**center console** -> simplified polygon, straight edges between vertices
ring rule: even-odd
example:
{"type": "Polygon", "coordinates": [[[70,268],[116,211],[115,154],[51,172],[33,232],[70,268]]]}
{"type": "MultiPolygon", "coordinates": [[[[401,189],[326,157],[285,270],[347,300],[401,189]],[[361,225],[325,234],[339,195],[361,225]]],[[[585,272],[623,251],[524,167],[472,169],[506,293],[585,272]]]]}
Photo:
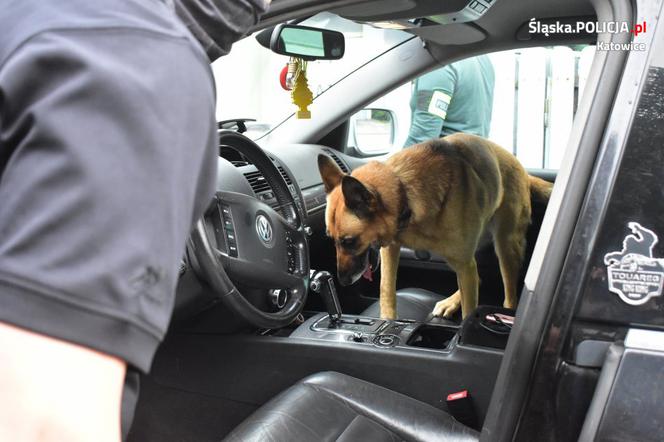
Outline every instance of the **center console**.
{"type": "Polygon", "coordinates": [[[308,319],[290,334],[292,338],[316,339],[326,341],[341,342],[385,348],[415,349],[442,352],[449,352],[457,346],[470,346],[489,349],[504,350],[508,339],[510,326],[501,324],[491,319],[495,314],[510,315],[513,311],[493,306],[481,306],[460,324],[445,320],[431,323],[424,323],[407,320],[386,320],[345,314],[335,321],[331,319],[327,313],[316,314],[308,319]]]}
{"type": "Polygon", "coordinates": [[[353,343],[363,345],[368,345],[381,348],[409,347],[439,351],[448,350],[458,341],[459,325],[433,325],[401,320],[387,320],[351,315],[343,315],[336,321],[332,320],[328,314],[322,313],[313,316],[306,321],[292,333],[290,337],[353,343]]]}
{"type": "Polygon", "coordinates": [[[328,272],[318,272],[312,275],[312,290],[323,297],[328,312],[317,314],[309,318],[291,333],[291,337],[358,344],[382,348],[391,348],[412,349],[449,352],[457,345],[475,346],[501,350],[505,348],[513,320],[513,311],[493,306],[481,306],[460,324],[441,318],[435,318],[425,323],[408,320],[389,320],[360,316],[342,314],[332,277],[328,272]]]}

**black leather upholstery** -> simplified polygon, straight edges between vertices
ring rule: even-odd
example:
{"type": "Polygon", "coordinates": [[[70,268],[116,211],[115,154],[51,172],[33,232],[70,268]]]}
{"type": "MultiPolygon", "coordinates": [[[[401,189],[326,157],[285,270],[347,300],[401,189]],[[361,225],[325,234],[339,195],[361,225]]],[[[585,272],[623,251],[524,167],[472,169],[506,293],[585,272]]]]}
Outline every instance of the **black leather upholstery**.
{"type": "MultiPolygon", "coordinates": [[[[446,298],[445,297],[424,289],[412,288],[397,290],[397,313],[398,319],[410,319],[422,322],[430,319],[430,315],[436,303],[446,298]]],[[[379,302],[375,302],[360,315],[364,316],[380,318],[380,309],[379,302]]]]}
{"type": "Polygon", "coordinates": [[[477,432],[461,424],[448,414],[429,405],[382,387],[337,372],[323,372],[308,377],[283,392],[256,411],[226,437],[226,441],[318,442],[333,441],[365,441],[369,442],[396,441],[477,441],[479,436],[477,432]]]}

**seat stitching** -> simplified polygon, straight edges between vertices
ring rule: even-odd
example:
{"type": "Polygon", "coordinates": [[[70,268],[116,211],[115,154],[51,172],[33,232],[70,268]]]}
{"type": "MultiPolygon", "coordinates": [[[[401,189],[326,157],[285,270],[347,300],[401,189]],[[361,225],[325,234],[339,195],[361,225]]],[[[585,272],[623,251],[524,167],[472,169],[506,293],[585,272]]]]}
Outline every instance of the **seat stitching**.
{"type": "MultiPolygon", "coordinates": [[[[401,294],[401,299],[405,302],[409,302],[416,305],[417,306],[421,307],[424,311],[425,315],[426,314],[430,313],[432,307],[416,298],[412,297],[411,296],[407,294],[403,294],[402,296],[401,294]]],[[[398,292],[397,294],[397,298],[399,296],[398,292]]],[[[435,307],[435,304],[437,301],[433,303],[435,307]]],[[[412,318],[415,319],[417,318],[412,318]]]]}
{"type": "MultiPolygon", "coordinates": [[[[352,403],[332,392],[321,386],[314,385],[310,384],[303,384],[308,386],[316,391],[336,400],[343,403],[348,408],[359,415],[363,416],[375,423],[379,425],[389,431],[390,433],[395,434],[399,437],[402,437],[397,433],[395,433],[392,429],[381,424],[381,422],[377,421],[370,415],[365,414],[361,408],[357,407],[352,403]]],[[[400,392],[396,394],[401,396],[400,392]]]]}
{"type": "MultiPolygon", "coordinates": [[[[292,422],[296,424],[300,424],[301,427],[303,427],[311,433],[314,437],[318,437],[321,435],[315,431],[311,427],[300,420],[295,418],[291,415],[287,413],[277,410],[270,410],[268,414],[273,414],[278,415],[281,417],[285,417],[292,422]]],[[[246,421],[245,423],[254,423],[252,422],[260,423],[265,421],[267,419],[258,419],[254,418],[254,419],[246,421]]]]}
{"type": "Polygon", "coordinates": [[[390,437],[390,440],[395,441],[404,441],[398,435],[385,426],[378,422],[366,416],[366,415],[359,414],[355,416],[355,417],[346,427],[339,436],[339,437],[343,435],[351,426],[355,422],[362,418],[366,419],[369,422],[375,425],[390,437]]]}
{"type": "Polygon", "coordinates": [[[403,299],[414,304],[416,304],[422,307],[427,310],[430,308],[429,305],[428,305],[424,303],[419,300],[412,298],[401,298],[403,299]]]}
{"type": "Polygon", "coordinates": [[[335,436],[334,440],[338,439],[349,426],[355,418],[361,415],[364,416],[350,404],[342,398],[330,393],[329,391],[321,387],[306,383],[302,383],[307,387],[313,390],[318,393],[321,393],[325,396],[332,399],[337,402],[340,403],[356,415],[342,428],[340,433],[335,436]]]}

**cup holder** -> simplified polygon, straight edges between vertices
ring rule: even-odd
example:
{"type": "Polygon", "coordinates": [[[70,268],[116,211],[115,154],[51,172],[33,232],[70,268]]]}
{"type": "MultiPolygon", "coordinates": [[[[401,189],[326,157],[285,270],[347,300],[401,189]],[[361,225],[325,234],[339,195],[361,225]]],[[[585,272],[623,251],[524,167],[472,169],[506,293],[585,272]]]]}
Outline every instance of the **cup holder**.
{"type": "Polygon", "coordinates": [[[407,343],[409,346],[439,350],[448,349],[457,333],[457,328],[425,324],[421,324],[412,334],[407,343]]]}

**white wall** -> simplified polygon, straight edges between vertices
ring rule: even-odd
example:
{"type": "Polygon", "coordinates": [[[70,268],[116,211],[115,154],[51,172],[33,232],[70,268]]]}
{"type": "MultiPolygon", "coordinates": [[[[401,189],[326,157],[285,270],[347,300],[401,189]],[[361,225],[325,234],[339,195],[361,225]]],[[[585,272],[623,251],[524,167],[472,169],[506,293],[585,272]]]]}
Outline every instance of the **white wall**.
{"type": "MultiPolygon", "coordinates": [[[[489,54],[495,70],[495,83],[491,125],[489,138],[511,152],[515,153],[525,167],[558,169],[560,164],[571,128],[574,114],[574,88],[576,71],[578,86],[577,100],[581,97],[594,52],[594,47],[587,47],[580,51],[575,51],[568,47],[550,47],[506,51],[489,54]]],[[[369,107],[391,109],[397,117],[397,135],[391,152],[401,149],[407,136],[411,114],[409,105],[411,82],[372,103],[369,107]]]]}
{"type": "Polygon", "coordinates": [[[594,52],[594,47],[587,47],[580,51],[575,51],[568,47],[557,47],[524,49],[490,54],[496,73],[496,81],[490,138],[509,150],[514,151],[525,167],[558,169],[562,159],[572,125],[575,108],[575,80],[578,85],[577,100],[581,98],[594,52]],[[516,129],[516,141],[513,135],[516,129]]]}
{"type": "MultiPolygon", "coordinates": [[[[558,169],[573,121],[575,70],[578,87],[577,97],[581,97],[594,52],[594,47],[587,47],[578,52],[566,47],[521,49],[490,54],[496,75],[491,129],[489,138],[516,154],[526,167],[558,169]]],[[[232,53],[212,64],[217,86],[217,116],[218,120],[233,118],[254,118],[262,123],[273,125],[281,121],[295,110],[289,93],[279,86],[279,75],[288,58],[275,54],[258,45],[252,36],[234,44],[232,53]]],[[[314,95],[321,93],[336,81],[405,37],[403,33],[376,29],[365,25],[343,21],[335,25],[345,33],[347,41],[345,57],[338,61],[321,61],[309,63],[308,74],[309,85],[314,95]]],[[[392,151],[400,150],[407,137],[410,121],[410,103],[411,83],[406,83],[367,107],[390,109],[396,115],[396,133],[392,151]]]]}
{"type": "MultiPolygon", "coordinates": [[[[296,107],[292,104],[290,92],[281,88],[279,79],[281,71],[287,64],[289,57],[276,54],[258,44],[252,35],[234,44],[230,53],[214,62],[212,68],[215,78],[217,93],[216,115],[218,120],[237,118],[252,118],[269,125],[277,124],[295,111],[296,107]]],[[[315,96],[323,92],[340,79],[389,48],[412,36],[402,31],[380,29],[346,20],[331,14],[321,13],[301,24],[342,31],[346,40],[346,50],[343,58],[339,60],[309,62],[307,75],[309,88],[315,96]]]]}

